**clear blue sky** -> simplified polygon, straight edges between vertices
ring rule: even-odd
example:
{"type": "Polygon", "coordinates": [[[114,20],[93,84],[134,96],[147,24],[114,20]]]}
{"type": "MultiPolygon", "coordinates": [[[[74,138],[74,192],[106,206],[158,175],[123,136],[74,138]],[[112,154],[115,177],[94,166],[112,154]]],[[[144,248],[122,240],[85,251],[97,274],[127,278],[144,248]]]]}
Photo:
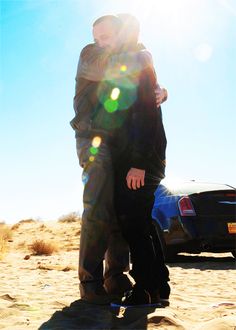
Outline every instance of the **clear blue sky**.
{"type": "Polygon", "coordinates": [[[85,1],[79,0],[0,0],[1,7],[0,20],[1,29],[0,114],[0,219],[8,223],[13,223],[30,217],[45,220],[54,220],[64,214],[74,211],[82,211],[82,191],[81,172],[76,155],[74,134],[69,124],[73,116],[74,81],[77,63],[82,47],[92,41],[91,28],[92,22],[98,17],[107,13],[129,12],[137,16],[141,23],[141,40],[152,53],[159,82],[169,90],[169,100],[163,106],[163,116],[168,140],[167,159],[167,179],[194,179],[226,183],[236,186],[236,95],[236,4],[234,0],[112,0],[108,1],[90,0],[85,1]]]}

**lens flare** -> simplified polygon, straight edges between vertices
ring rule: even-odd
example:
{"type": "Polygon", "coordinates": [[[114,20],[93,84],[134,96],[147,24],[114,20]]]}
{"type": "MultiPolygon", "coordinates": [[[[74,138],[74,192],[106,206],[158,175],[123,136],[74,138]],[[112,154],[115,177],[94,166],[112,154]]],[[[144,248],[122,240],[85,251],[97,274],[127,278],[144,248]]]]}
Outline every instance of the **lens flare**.
{"type": "Polygon", "coordinates": [[[110,98],[113,100],[117,100],[119,97],[120,93],[120,89],[116,87],[115,89],[114,87],[111,93],[110,98]]]}
{"type": "Polygon", "coordinates": [[[111,113],[116,111],[117,110],[119,105],[117,100],[108,99],[104,102],[104,106],[107,112],[111,113]]]}
{"type": "Polygon", "coordinates": [[[102,141],[101,137],[97,136],[95,136],[92,141],[92,145],[94,148],[98,148],[100,145],[102,141]]]}
{"type": "Polygon", "coordinates": [[[92,162],[96,159],[95,158],[94,156],[90,156],[89,159],[90,162],[92,162]]]}
{"type": "Polygon", "coordinates": [[[211,45],[207,43],[203,43],[199,45],[195,48],[194,53],[195,56],[197,60],[199,60],[201,62],[205,62],[209,60],[212,57],[213,49],[211,45]]]}
{"type": "Polygon", "coordinates": [[[92,146],[92,148],[91,146],[89,150],[92,155],[96,155],[98,152],[98,148],[92,146]]]}
{"type": "Polygon", "coordinates": [[[127,70],[127,66],[125,65],[121,65],[120,70],[122,72],[126,72],[127,70]]]}
{"type": "Polygon", "coordinates": [[[85,171],[82,175],[82,181],[84,185],[88,182],[89,178],[89,176],[85,171]]]}

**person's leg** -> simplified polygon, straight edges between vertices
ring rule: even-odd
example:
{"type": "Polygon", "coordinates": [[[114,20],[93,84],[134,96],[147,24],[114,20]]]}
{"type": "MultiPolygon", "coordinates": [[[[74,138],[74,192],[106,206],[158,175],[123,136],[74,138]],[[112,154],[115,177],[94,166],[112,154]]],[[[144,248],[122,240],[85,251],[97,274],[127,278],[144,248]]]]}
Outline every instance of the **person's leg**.
{"type": "Polygon", "coordinates": [[[116,191],[116,209],[119,215],[119,218],[123,233],[129,244],[131,252],[132,269],[131,274],[135,280],[136,284],[133,296],[128,297],[127,302],[135,302],[138,298],[148,300],[147,295],[145,299],[143,291],[147,291],[150,295],[151,300],[151,293],[155,293],[156,303],[158,303],[161,284],[163,281],[163,275],[165,278],[164,282],[167,283],[168,274],[168,270],[165,265],[161,250],[156,251],[158,247],[153,236],[152,227],[151,211],[154,203],[154,192],[157,187],[157,183],[153,184],[152,180],[145,179],[145,186],[135,191],[129,190],[126,185],[124,173],[123,174],[123,180],[121,177],[119,182],[123,182],[116,191]]]}
{"type": "Polygon", "coordinates": [[[129,244],[131,253],[132,269],[130,273],[138,286],[146,290],[150,290],[158,287],[159,283],[159,279],[154,275],[153,266],[156,261],[156,255],[151,234],[151,225],[150,216],[148,211],[152,202],[152,197],[148,196],[148,189],[142,188],[136,191],[127,191],[128,196],[126,200],[129,204],[126,209],[126,215],[119,218],[121,223],[123,234],[129,244]]]}
{"type": "MultiPolygon", "coordinates": [[[[130,251],[129,246],[127,242],[124,238],[121,231],[120,225],[118,224],[116,210],[115,211],[116,216],[112,219],[114,219],[112,234],[109,239],[108,246],[105,256],[104,286],[107,292],[111,294],[116,294],[123,295],[124,293],[132,288],[132,284],[129,278],[125,273],[130,270],[130,251]]],[[[121,144],[119,140],[114,139],[110,145],[111,156],[113,163],[113,169],[115,169],[118,162],[122,154],[122,150],[123,150],[127,141],[125,138],[121,144]],[[120,143],[116,144],[117,140],[120,143]]],[[[114,182],[114,191],[117,184],[115,180],[114,182]]],[[[114,174],[114,181],[116,177],[114,174]]]]}
{"type": "Polygon", "coordinates": [[[129,245],[131,253],[132,269],[131,274],[139,285],[144,287],[148,285],[154,285],[155,280],[152,274],[152,268],[155,261],[155,253],[151,235],[151,225],[150,216],[151,212],[149,212],[152,207],[154,198],[153,194],[150,194],[150,187],[145,181],[145,186],[136,190],[130,190],[127,186],[125,178],[127,173],[126,169],[116,172],[115,185],[115,207],[118,217],[119,223],[122,229],[122,232],[129,245]]]}
{"type": "MultiPolygon", "coordinates": [[[[170,279],[169,278],[169,272],[168,268],[165,263],[164,257],[160,242],[154,225],[152,222],[151,233],[152,237],[156,255],[155,262],[153,266],[155,272],[160,284],[159,289],[160,299],[167,303],[168,298],[169,300],[170,290],[170,286],[168,283],[170,279]]],[[[155,296],[153,296],[153,299],[155,299],[155,296]]]]}
{"type": "Polygon", "coordinates": [[[130,282],[127,277],[122,273],[129,269],[129,249],[121,234],[114,211],[113,197],[114,187],[114,180],[113,169],[110,157],[110,151],[106,144],[102,143],[96,156],[91,159],[90,155],[91,140],[78,138],[77,141],[77,151],[80,163],[83,168],[84,194],[83,193],[84,210],[82,218],[80,245],[79,271],[80,287],[81,297],[85,299],[91,297],[92,300],[96,300],[94,295],[115,294],[119,288],[119,293],[124,292],[130,288],[130,282]],[[103,275],[103,263],[104,255],[106,256],[105,261],[105,271],[103,275]]]}
{"type": "Polygon", "coordinates": [[[87,300],[92,300],[96,302],[96,296],[105,296],[106,293],[103,287],[103,259],[108,246],[108,243],[111,230],[111,223],[114,216],[113,199],[113,173],[109,150],[104,142],[100,145],[98,154],[92,158],[90,152],[91,142],[89,139],[79,138],[77,141],[77,151],[80,163],[83,168],[83,174],[84,190],[83,197],[84,209],[82,217],[82,221],[80,242],[79,263],[79,273],[81,298],[87,300]]]}
{"type": "Polygon", "coordinates": [[[124,293],[132,288],[132,285],[128,277],[124,272],[129,272],[129,247],[122,235],[119,226],[116,231],[115,229],[110,237],[108,248],[105,255],[105,265],[104,282],[104,286],[106,290],[109,294],[117,294],[122,296],[124,293]]]}

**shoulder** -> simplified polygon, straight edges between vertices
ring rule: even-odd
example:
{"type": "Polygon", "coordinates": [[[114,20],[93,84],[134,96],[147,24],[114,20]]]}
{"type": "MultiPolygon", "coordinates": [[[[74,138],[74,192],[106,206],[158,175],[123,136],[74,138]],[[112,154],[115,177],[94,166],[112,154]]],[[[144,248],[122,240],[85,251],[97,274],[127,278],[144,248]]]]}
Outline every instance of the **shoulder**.
{"type": "Polygon", "coordinates": [[[143,49],[137,52],[137,57],[139,62],[144,68],[149,66],[153,66],[153,61],[151,53],[147,50],[145,49],[143,49]]]}
{"type": "Polygon", "coordinates": [[[86,45],[82,50],[80,54],[80,57],[83,58],[88,58],[95,55],[95,56],[101,54],[103,51],[103,49],[99,47],[94,43],[93,43],[86,45]]]}

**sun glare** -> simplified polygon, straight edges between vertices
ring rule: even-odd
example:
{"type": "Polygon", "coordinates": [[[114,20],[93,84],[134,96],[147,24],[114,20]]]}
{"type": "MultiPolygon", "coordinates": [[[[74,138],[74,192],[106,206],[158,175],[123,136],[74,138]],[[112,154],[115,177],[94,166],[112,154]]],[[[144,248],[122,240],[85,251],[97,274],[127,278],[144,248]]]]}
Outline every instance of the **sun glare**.
{"type": "Polygon", "coordinates": [[[184,181],[183,179],[176,177],[169,176],[165,178],[160,182],[164,184],[169,188],[172,189],[177,185],[178,185],[184,181]]]}
{"type": "Polygon", "coordinates": [[[211,46],[207,43],[203,43],[196,47],[194,51],[194,54],[197,60],[199,60],[201,62],[205,62],[209,60],[211,58],[213,50],[211,46]]]}
{"type": "Polygon", "coordinates": [[[134,1],[131,11],[139,18],[141,25],[141,34],[145,27],[150,34],[150,27],[151,25],[153,34],[157,38],[154,40],[160,39],[159,35],[164,37],[162,38],[167,38],[176,43],[185,42],[187,38],[192,38],[192,34],[196,33],[201,27],[200,21],[202,16],[206,11],[207,6],[206,1],[200,0],[136,0],[134,6],[134,1]]]}

